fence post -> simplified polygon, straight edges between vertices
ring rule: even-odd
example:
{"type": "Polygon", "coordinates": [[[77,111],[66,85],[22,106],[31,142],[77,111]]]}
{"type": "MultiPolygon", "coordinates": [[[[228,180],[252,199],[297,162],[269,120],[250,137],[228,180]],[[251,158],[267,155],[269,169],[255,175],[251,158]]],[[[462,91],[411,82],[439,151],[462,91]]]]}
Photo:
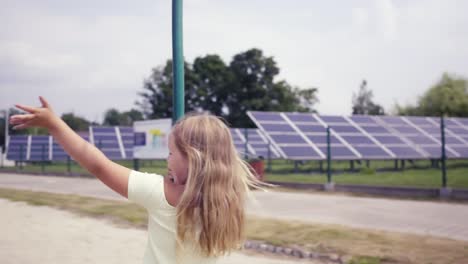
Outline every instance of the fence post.
{"type": "Polygon", "coordinates": [[[22,166],[23,160],[23,144],[21,144],[20,147],[20,152],[19,163],[19,167],[21,171],[23,168],[23,164],[22,166]]]}
{"type": "Polygon", "coordinates": [[[67,155],[67,171],[70,176],[71,173],[71,159],[69,155],[67,155]]]}
{"type": "MultiPolygon", "coordinates": [[[[0,147],[0,168],[4,168],[4,158],[3,147],[0,147]]],[[[5,154],[6,156],[6,151],[5,154]]]]}
{"type": "Polygon", "coordinates": [[[441,160],[442,180],[442,188],[440,189],[440,193],[439,193],[441,198],[450,198],[452,195],[452,189],[448,187],[447,186],[447,180],[446,163],[447,155],[446,157],[445,143],[446,145],[445,138],[445,124],[444,117],[442,114],[440,122],[441,136],[441,160]]]}
{"type": "Polygon", "coordinates": [[[444,118],[445,117],[441,116],[440,126],[441,132],[441,153],[441,157],[442,181],[442,187],[445,188],[447,187],[446,165],[446,160],[445,141],[445,125],[444,118]]]}
{"type": "Polygon", "coordinates": [[[327,182],[324,186],[325,191],[334,191],[335,189],[334,183],[332,182],[331,167],[331,144],[330,127],[328,126],[326,130],[327,132],[327,182]]]}
{"type": "Polygon", "coordinates": [[[135,171],[138,171],[140,166],[139,165],[139,159],[133,159],[133,167],[135,171]]]}
{"type": "Polygon", "coordinates": [[[41,173],[44,174],[45,174],[45,156],[44,158],[45,152],[45,144],[42,144],[41,147],[41,173]]]}

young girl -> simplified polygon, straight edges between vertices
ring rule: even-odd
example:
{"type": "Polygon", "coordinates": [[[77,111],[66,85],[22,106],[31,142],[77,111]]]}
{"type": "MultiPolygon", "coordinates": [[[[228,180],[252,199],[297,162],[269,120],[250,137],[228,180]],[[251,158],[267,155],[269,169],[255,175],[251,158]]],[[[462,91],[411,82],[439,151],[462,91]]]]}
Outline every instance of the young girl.
{"type": "Polygon", "coordinates": [[[175,124],[170,135],[169,142],[168,173],[167,177],[133,171],[110,160],[94,146],[81,138],[58,117],[53,112],[50,106],[44,98],[39,97],[43,107],[16,106],[28,113],[10,117],[10,122],[16,130],[34,126],[47,128],[49,132],[72,158],[116,192],[147,209],[149,217],[148,222],[148,240],[143,263],[214,263],[218,257],[241,247],[244,235],[244,204],[250,187],[258,187],[259,183],[252,174],[248,166],[239,157],[233,143],[229,128],[216,117],[207,114],[187,116],[175,124]]]}

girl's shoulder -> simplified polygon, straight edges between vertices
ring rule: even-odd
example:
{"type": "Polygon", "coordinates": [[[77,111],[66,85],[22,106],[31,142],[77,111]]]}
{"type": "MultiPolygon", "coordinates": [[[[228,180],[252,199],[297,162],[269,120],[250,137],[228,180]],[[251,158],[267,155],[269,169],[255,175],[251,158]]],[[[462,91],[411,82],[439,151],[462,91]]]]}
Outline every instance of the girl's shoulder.
{"type": "Polygon", "coordinates": [[[129,177],[128,186],[128,199],[144,207],[150,211],[156,209],[169,209],[174,208],[168,202],[166,198],[167,189],[165,186],[167,184],[164,176],[158,174],[152,173],[141,172],[132,170],[129,177]]]}

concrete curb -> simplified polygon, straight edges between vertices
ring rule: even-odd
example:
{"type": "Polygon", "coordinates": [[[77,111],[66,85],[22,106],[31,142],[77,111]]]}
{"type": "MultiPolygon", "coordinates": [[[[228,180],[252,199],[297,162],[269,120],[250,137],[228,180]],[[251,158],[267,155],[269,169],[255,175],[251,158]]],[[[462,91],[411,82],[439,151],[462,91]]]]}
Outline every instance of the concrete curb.
{"type": "Polygon", "coordinates": [[[245,242],[244,247],[245,249],[252,250],[262,253],[268,253],[277,255],[290,257],[298,259],[306,259],[320,261],[321,263],[334,264],[341,264],[348,263],[352,258],[351,256],[347,255],[340,256],[340,255],[333,253],[324,253],[309,251],[303,249],[299,247],[293,247],[277,246],[260,241],[249,240],[245,242]]]}

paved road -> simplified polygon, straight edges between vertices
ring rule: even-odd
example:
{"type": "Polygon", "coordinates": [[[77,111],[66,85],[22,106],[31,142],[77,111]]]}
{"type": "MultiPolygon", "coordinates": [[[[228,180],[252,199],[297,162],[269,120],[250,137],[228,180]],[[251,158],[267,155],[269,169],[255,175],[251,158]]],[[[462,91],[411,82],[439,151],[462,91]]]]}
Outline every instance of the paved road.
{"type": "MultiPolygon", "coordinates": [[[[258,202],[249,205],[248,210],[249,214],[278,219],[289,219],[320,223],[344,225],[354,227],[432,235],[468,241],[468,205],[437,202],[399,200],[393,199],[370,198],[346,196],[342,195],[293,193],[283,192],[255,192],[254,196],[258,202]]],[[[21,175],[9,174],[0,174],[0,186],[14,188],[46,191],[51,192],[70,193],[110,199],[123,199],[95,179],[21,175]]]]}

